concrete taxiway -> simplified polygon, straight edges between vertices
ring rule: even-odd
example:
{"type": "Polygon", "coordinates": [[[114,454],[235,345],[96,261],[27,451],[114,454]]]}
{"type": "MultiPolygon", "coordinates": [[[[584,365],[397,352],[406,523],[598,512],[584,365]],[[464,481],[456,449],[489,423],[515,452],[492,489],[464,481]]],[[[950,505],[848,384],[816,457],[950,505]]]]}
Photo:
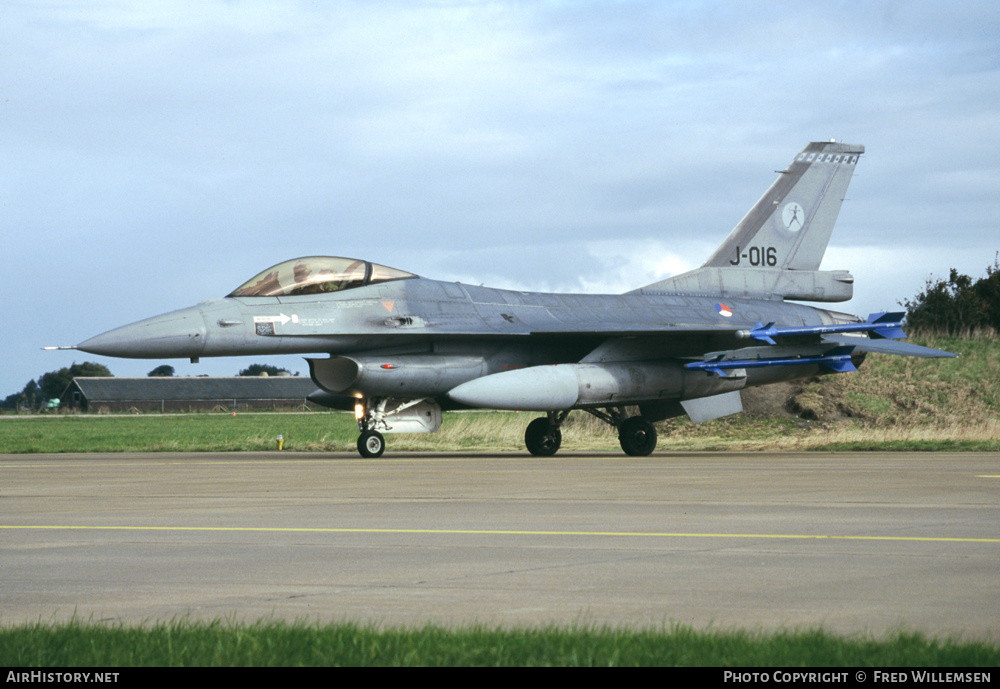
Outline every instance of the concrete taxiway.
{"type": "Polygon", "coordinates": [[[361,621],[389,625],[485,623],[489,625],[604,624],[644,627],[671,624],[758,629],[823,627],[836,632],[877,634],[898,629],[996,640],[1000,633],[1000,454],[756,454],[662,453],[643,459],[610,454],[567,454],[545,459],[521,455],[399,455],[368,461],[349,455],[273,454],[156,454],[0,455],[0,624],[71,618],[133,622],[180,618],[242,620],[265,618],[361,621]]]}

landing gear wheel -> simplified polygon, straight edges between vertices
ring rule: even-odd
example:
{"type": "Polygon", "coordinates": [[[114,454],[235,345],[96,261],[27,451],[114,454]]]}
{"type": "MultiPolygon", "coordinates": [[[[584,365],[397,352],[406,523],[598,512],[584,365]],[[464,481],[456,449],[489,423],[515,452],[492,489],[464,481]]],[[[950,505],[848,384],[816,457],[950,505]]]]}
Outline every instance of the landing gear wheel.
{"type": "Polygon", "coordinates": [[[381,433],[371,430],[362,432],[357,442],[357,447],[360,454],[366,458],[376,458],[381,456],[385,449],[385,443],[384,438],[381,433]]]}
{"type": "Polygon", "coordinates": [[[531,454],[537,456],[552,456],[557,452],[561,444],[561,430],[550,422],[549,418],[537,418],[527,425],[525,436],[525,445],[531,454]]]}
{"type": "Polygon", "coordinates": [[[631,456],[647,456],[655,449],[657,438],[655,429],[652,424],[641,417],[637,416],[626,420],[620,425],[619,436],[620,444],[625,453],[631,456]]]}

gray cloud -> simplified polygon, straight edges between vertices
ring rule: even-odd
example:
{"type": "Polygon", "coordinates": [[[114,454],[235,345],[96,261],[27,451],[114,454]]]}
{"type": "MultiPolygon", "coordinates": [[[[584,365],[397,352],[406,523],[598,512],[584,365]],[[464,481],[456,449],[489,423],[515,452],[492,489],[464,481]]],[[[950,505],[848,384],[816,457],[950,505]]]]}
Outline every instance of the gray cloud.
{"type": "MultiPolygon", "coordinates": [[[[844,309],[864,313],[913,295],[927,276],[955,268],[980,275],[997,250],[1000,178],[1000,58],[995,34],[1000,12],[993,2],[963,2],[959,13],[936,3],[504,2],[287,3],[259,2],[98,2],[6,3],[1,25],[0,186],[9,285],[3,346],[8,362],[0,377],[7,395],[42,372],[70,364],[74,354],[39,353],[44,344],[70,344],[122,323],[223,294],[265,266],[299,254],[357,255],[433,277],[531,289],[621,291],[700,263],[807,141],[834,137],[867,145],[826,262],[857,273],[857,298],[844,309]]],[[[115,373],[144,373],[157,363],[107,361],[115,373]]],[[[242,362],[211,363],[191,371],[236,371],[242,362]]]]}

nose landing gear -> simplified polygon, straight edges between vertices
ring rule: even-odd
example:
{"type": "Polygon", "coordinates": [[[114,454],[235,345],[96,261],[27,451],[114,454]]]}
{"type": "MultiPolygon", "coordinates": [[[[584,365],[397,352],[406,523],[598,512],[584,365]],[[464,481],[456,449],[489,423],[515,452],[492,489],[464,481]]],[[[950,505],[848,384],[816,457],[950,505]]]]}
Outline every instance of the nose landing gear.
{"type": "Polygon", "coordinates": [[[381,456],[385,449],[385,441],[383,435],[377,431],[373,430],[367,430],[362,432],[357,441],[357,448],[362,457],[369,458],[376,458],[381,456]]]}
{"type": "Polygon", "coordinates": [[[382,397],[372,397],[362,400],[358,400],[355,406],[355,414],[360,434],[357,444],[358,451],[364,458],[376,458],[382,456],[386,444],[382,433],[432,433],[437,431],[441,423],[441,408],[432,398],[416,398],[410,399],[382,397]]]}

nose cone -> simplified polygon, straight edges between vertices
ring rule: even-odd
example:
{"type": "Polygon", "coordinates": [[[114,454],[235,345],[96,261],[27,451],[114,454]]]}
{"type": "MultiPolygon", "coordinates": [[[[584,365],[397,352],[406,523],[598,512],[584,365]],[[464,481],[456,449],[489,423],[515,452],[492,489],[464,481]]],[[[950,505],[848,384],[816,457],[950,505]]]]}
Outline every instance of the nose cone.
{"type": "Polygon", "coordinates": [[[78,344],[75,349],[99,355],[129,358],[182,358],[199,356],[205,348],[206,332],[205,320],[199,307],[190,307],[144,320],[109,331],[78,344]]]}

